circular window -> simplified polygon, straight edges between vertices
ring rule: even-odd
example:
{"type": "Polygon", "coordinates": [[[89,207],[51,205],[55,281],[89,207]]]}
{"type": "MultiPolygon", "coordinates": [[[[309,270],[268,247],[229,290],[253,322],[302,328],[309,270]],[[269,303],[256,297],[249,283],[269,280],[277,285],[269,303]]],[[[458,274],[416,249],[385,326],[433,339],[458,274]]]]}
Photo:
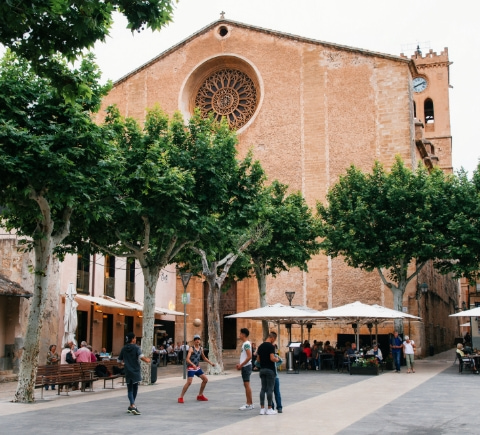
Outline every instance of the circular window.
{"type": "Polygon", "coordinates": [[[249,121],[254,114],[258,103],[257,91],[254,83],[247,74],[239,70],[227,68],[219,70],[212,73],[203,81],[197,92],[195,99],[195,106],[199,108],[203,117],[208,117],[211,111],[219,122],[223,116],[227,118],[230,128],[239,129],[249,121]]]}

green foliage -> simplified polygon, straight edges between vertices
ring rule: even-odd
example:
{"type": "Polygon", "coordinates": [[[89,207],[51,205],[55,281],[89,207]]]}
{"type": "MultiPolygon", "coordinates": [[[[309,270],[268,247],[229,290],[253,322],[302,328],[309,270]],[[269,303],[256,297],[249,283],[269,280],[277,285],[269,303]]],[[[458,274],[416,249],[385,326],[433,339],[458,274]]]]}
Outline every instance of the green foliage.
{"type": "Polygon", "coordinates": [[[320,251],[320,245],[317,239],[320,233],[319,223],[308,206],[300,192],[295,192],[287,195],[287,186],[282,184],[275,180],[268,189],[266,203],[260,218],[261,222],[269,223],[269,237],[264,238],[249,250],[253,263],[268,275],[276,276],[279,272],[288,270],[293,267],[297,267],[304,271],[308,270],[307,264],[311,257],[320,251]]]}
{"type": "Polygon", "coordinates": [[[387,269],[389,279],[404,289],[407,282],[412,279],[427,260],[442,258],[449,255],[449,242],[446,237],[446,229],[452,215],[451,200],[453,181],[439,169],[435,169],[430,173],[420,165],[415,172],[407,168],[398,157],[390,172],[386,173],[380,163],[376,163],[371,174],[366,174],[352,166],[348,170],[330,190],[327,196],[327,205],[318,204],[318,211],[322,221],[322,233],[325,238],[321,245],[326,254],[333,257],[343,256],[348,265],[371,271],[375,269],[387,269]],[[407,278],[407,268],[412,260],[416,260],[417,270],[407,278]]]}
{"type": "Polygon", "coordinates": [[[44,219],[38,206],[32,199],[42,197],[47,201],[57,230],[64,227],[66,210],[75,210],[74,213],[81,214],[81,209],[87,206],[89,197],[94,194],[98,182],[108,183],[108,177],[104,176],[106,159],[109,153],[108,142],[104,140],[104,131],[91,120],[91,112],[97,109],[102,96],[107,92],[108,88],[98,85],[98,71],[91,58],[85,59],[78,71],[71,72],[90,85],[87,95],[80,96],[71,104],[67,104],[48,79],[37,76],[26,61],[8,51],[0,63],[0,202],[5,208],[2,216],[8,229],[17,229],[18,234],[36,238],[45,237],[40,227],[44,219]]]}
{"type": "Polygon", "coordinates": [[[233,205],[232,188],[237,166],[235,145],[236,137],[225,123],[219,124],[210,119],[202,119],[197,112],[193,115],[186,126],[180,114],[176,113],[171,118],[157,107],[149,109],[143,129],[134,119],[121,117],[117,109],[112,107],[108,109],[106,126],[110,132],[110,136],[117,149],[116,166],[109,189],[101,189],[97,200],[105,205],[105,213],[92,219],[88,232],[91,240],[116,255],[144,257],[147,266],[162,267],[171,262],[182,247],[213,231],[216,221],[225,214],[225,209],[233,205]]]}
{"type": "Polygon", "coordinates": [[[34,69],[39,75],[52,79],[55,86],[70,100],[85,87],[72,79],[65,67],[55,56],[59,56],[72,62],[80,57],[85,49],[91,49],[97,41],[104,41],[113,22],[112,16],[115,11],[122,13],[128,19],[128,27],[132,31],[141,31],[146,26],[157,31],[172,20],[174,0],[168,0],[82,0],[78,1],[68,0],[37,0],[23,1],[7,0],[0,2],[0,43],[12,49],[19,55],[31,62],[34,69]]]}
{"type": "Polygon", "coordinates": [[[436,267],[443,273],[453,273],[455,277],[465,277],[473,283],[479,278],[480,262],[480,167],[479,165],[470,180],[465,171],[460,171],[454,179],[454,184],[452,190],[451,201],[452,217],[449,223],[446,237],[450,240],[451,249],[450,257],[445,260],[440,260],[436,262],[436,267]]]}

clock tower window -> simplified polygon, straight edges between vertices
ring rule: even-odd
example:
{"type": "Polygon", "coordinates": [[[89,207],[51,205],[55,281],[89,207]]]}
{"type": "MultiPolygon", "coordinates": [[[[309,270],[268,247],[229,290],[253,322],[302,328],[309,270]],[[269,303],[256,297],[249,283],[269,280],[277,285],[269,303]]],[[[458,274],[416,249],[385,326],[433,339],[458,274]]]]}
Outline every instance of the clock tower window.
{"type": "Polygon", "coordinates": [[[434,108],[433,101],[429,98],[427,99],[426,99],[424,103],[424,107],[425,123],[427,124],[434,123],[434,108]]]}

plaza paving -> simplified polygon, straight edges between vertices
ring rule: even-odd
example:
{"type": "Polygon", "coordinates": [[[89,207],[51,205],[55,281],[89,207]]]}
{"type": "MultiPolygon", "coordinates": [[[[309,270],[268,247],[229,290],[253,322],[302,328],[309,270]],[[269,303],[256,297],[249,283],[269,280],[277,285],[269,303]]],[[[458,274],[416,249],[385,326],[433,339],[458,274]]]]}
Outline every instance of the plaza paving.
{"type": "MultiPolygon", "coordinates": [[[[405,369],[399,374],[388,371],[378,376],[360,376],[328,370],[303,372],[296,374],[279,373],[284,410],[282,414],[260,417],[258,395],[261,385],[257,374],[252,375],[252,387],[256,408],[251,411],[239,411],[238,407],[245,402],[244,388],[238,372],[232,368],[235,361],[226,361],[227,375],[211,376],[205,392],[209,402],[197,402],[196,397],[200,383],[196,378],[185,397],[185,405],[178,404],[177,399],[184,383],[181,366],[158,367],[158,379],[155,385],[140,388],[136,403],[143,415],[135,416],[127,413],[126,388],[117,383],[114,390],[102,390],[103,383],[96,382],[94,392],[73,392],[68,396],[58,396],[51,390],[45,392],[44,399],[28,405],[11,403],[16,383],[0,384],[0,429],[2,433],[15,434],[33,430],[36,435],[69,428],[81,434],[97,434],[101,432],[143,433],[236,434],[252,433],[273,434],[285,433],[362,434],[390,433],[395,434],[432,434],[477,433],[480,426],[480,413],[477,409],[480,402],[480,375],[458,374],[458,364],[453,365],[454,349],[417,362],[416,374],[407,374],[405,369]]],[[[40,391],[35,395],[40,399],[40,391]]]]}

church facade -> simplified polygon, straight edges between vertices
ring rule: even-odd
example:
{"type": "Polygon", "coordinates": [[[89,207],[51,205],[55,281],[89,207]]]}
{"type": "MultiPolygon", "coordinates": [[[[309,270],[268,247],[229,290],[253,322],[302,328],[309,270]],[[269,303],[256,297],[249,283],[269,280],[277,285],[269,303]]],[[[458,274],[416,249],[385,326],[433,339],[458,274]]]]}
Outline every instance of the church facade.
{"type": "MultiPolygon", "coordinates": [[[[452,170],[452,143],[449,114],[449,62],[447,49],[438,54],[431,51],[424,55],[418,51],[411,57],[389,55],[305,38],[221,19],[202,29],[117,81],[103,103],[103,108],[116,103],[122,115],[144,121],[147,109],[157,104],[170,115],[179,109],[187,119],[198,106],[204,115],[213,111],[218,118],[225,116],[238,133],[238,151],[241,158],[251,149],[271,180],[275,179],[302,193],[311,207],[324,200],[327,192],[351,164],[369,172],[377,159],[388,169],[398,154],[412,169],[421,161],[428,167],[438,166],[448,172],[452,170]]],[[[356,301],[393,307],[393,298],[376,273],[368,273],[349,267],[340,259],[318,255],[310,261],[308,273],[293,269],[267,282],[267,302],[288,304],[285,292],[295,292],[292,304],[308,306],[320,310],[356,301]]],[[[110,315],[114,350],[122,344],[121,338],[127,325],[122,307],[98,309],[88,298],[110,296],[119,301],[141,301],[141,296],[131,298],[131,285],[125,265],[118,273],[115,286],[111,287],[113,269],[102,260],[91,259],[88,271],[76,257],[69,258],[58,270],[62,289],[76,278],[78,288],[85,300],[82,305],[85,335],[97,347],[108,341],[107,322],[110,315]],[[119,283],[118,274],[127,276],[119,283]]],[[[411,282],[404,296],[403,310],[425,319],[404,326],[405,331],[415,340],[420,353],[450,348],[458,331],[458,322],[448,318],[458,304],[458,283],[427,268],[415,283],[411,282]],[[425,281],[429,292],[424,296],[417,290],[425,281]]],[[[256,280],[248,279],[234,284],[222,297],[222,329],[224,349],[236,349],[239,328],[246,326],[250,329],[252,341],[261,342],[261,325],[258,321],[223,319],[227,315],[259,307],[259,296],[256,280]]],[[[207,288],[201,278],[192,278],[189,284],[190,302],[187,306],[187,341],[199,332],[206,342],[207,288]]],[[[353,334],[352,325],[317,324],[307,331],[295,326],[291,329],[293,340],[308,338],[339,343],[353,334]]],[[[173,283],[173,268],[165,283],[160,283],[158,304],[183,312],[182,299],[183,287],[179,278],[173,283]]],[[[16,334],[7,327],[0,324],[0,343],[7,345],[16,334]]],[[[174,333],[176,343],[183,340],[183,317],[177,317],[174,333]]],[[[141,313],[136,311],[131,322],[137,334],[141,335],[141,313]]],[[[288,332],[282,326],[279,343],[280,349],[287,345],[288,332]]],[[[393,324],[385,323],[378,328],[381,336],[393,331],[393,324]]],[[[61,338],[61,326],[57,316],[55,330],[61,338]]],[[[372,332],[363,325],[360,333],[365,336],[372,332]]],[[[100,123],[106,114],[102,109],[97,118],[100,123]]],[[[27,283],[18,276],[17,282],[27,283]]]]}
{"type": "MultiPolygon", "coordinates": [[[[439,55],[431,51],[423,56],[419,50],[411,57],[390,55],[308,39],[222,19],[204,28],[117,81],[103,105],[117,104],[122,115],[144,120],[146,109],[157,104],[169,114],[179,109],[187,119],[197,106],[205,114],[213,111],[219,120],[223,115],[238,132],[240,157],[251,149],[266,171],[270,180],[277,179],[293,190],[301,191],[311,207],[323,200],[328,190],[351,164],[369,172],[377,159],[389,168],[398,154],[412,169],[421,161],[430,168],[436,165],[447,171],[453,170],[448,99],[449,83],[449,62],[447,48],[439,55]]],[[[318,255],[309,264],[309,273],[293,270],[268,281],[268,303],[288,303],[284,291],[295,291],[294,304],[324,309],[357,300],[393,307],[392,295],[376,273],[367,273],[346,266],[342,260],[318,255]]],[[[457,332],[457,324],[448,318],[458,300],[458,284],[447,277],[441,277],[428,281],[430,291],[437,295],[441,307],[430,321],[433,329],[429,337],[425,337],[425,325],[420,322],[409,325],[412,336],[417,339],[421,353],[427,353],[427,347],[448,348],[457,332]]],[[[237,282],[224,296],[222,316],[258,307],[260,301],[255,280],[237,282]]],[[[191,320],[200,319],[204,323],[196,327],[189,321],[187,337],[199,332],[206,334],[206,290],[201,278],[190,282],[191,302],[187,309],[191,320]]],[[[259,322],[243,321],[239,323],[225,318],[223,328],[224,348],[234,348],[238,329],[247,324],[257,341],[261,340],[259,322]]],[[[339,333],[352,333],[351,327],[324,324],[315,326],[308,332],[312,339],[336,341],[339,333]]],[[[404,310],[416,315],[425,315],[417,297],[418,283],[412,283],[405,294],[404,310]]],[[[177,306],[181,306],[182,284],[177,285],[177,306]]],[[[300,340],[301,330],[293,328],[292,335],[300,340]]],[[[392,330],[392,325],[384,325],[384,331],[392,330]]],[[[183,338],[181,327],[176,336],[183,338]]],[[[282,333],[281,346],[286,343],[282,333]]]]}

